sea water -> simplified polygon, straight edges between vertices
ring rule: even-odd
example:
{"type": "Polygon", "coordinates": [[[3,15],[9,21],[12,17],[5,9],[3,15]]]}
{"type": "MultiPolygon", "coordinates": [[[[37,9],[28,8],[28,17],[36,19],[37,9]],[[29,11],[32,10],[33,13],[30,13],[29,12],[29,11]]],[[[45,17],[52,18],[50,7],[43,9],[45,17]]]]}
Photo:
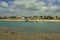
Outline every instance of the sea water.
{"type": "Polygon", "coordinates": [[[20,31],[33,32],[60,32],[60,22],[27,22],[15,21],[0,21],[0,28],[10,28],[15,29],[19,31],[20,31]]]}

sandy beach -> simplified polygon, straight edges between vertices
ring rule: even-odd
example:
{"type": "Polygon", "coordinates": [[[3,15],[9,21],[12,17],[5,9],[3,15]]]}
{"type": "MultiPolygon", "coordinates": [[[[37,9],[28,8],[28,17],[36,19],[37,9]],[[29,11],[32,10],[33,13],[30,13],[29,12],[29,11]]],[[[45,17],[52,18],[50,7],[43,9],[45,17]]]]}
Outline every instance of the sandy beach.
{"type": "Polygon", "coordinates": [[[60,40],[60,33],[50,33],[38,32],[16,32],[12,31],[13,29],[2,28],[2,30],[0,27],[0,40],[60,40]]]}
{"type": "MultiPolygon", "coordinates": [[[[60,22],[60,20],[46,20],[42,19],[40,20],[29,20],[27,21],[36,22],[60,22]]],[[[0,19],[0,21],[24,21],[26,20],[16,19],[0,19]]]]}
{"type": "Polygon", "coordinates": [[[35,22],[33,21],[40,22],[60,22],[60,20],[29,20],[31,21],[35,22]]]}

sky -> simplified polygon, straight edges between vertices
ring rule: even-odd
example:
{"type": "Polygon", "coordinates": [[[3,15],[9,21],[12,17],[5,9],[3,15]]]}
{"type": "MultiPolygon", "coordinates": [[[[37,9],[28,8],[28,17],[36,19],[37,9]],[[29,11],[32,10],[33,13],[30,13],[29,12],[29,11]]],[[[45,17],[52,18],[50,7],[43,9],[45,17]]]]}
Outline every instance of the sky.
{"type": "Polygon", "coordinates": [[[0,16],[38,16],[42,15],[45,16],[43,15],[47,16],[51,16],[49,15],[54,16],[60,16],[60,0],[0,0],[0,16]]]}

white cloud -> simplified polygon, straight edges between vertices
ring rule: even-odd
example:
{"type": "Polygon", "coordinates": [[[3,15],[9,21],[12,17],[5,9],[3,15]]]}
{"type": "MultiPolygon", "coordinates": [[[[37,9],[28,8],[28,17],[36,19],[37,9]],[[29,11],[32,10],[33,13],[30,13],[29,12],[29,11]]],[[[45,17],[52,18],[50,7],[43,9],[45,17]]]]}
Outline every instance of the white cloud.
{"type": "MultiPolygon", "coordinates": [[[[6,10],[4,10],[0,9],[0,12],[3,11],[2,13],[4,13],[4,15],[23,15],[27,16],[28,15],[51,15],[49,14],[54,15],[52,14],[56,12],[55,11],[59,9],[58,6],[51,5],[49,2],[49,6],[43,6],[47,3],[43,2],[36,2],[36,0],[17,0],[15,1],[14,1],[13,5],[12,5],[8,8],[6,8],[6,10]]],[[[5,7],[8,7],[8,4],[4,2],[3,1],[1,5],[5,7]]],[[[50,2],[52,0],[48,1],[50,2]]],[[[4,8],[4,9],[5,9],[5,8],[4,8]]]]}
{"type": "Polygon", "coordinates": [[[9,6],[8,3],[4,2],[3,3],[2,1],[0,6],[4,7],[8,7],[9,6]]]}
{"type": "Polygon", "coordinates": [[[56,0],[59,2],[60,2],[60,0],[56,0]]]}

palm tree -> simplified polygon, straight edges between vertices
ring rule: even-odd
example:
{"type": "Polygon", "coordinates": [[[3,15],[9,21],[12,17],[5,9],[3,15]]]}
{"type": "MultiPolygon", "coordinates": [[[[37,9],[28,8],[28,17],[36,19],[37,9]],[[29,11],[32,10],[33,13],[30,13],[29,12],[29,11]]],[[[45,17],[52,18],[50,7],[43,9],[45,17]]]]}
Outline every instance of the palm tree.
{"type": "Polygon", "coordinates": [[[55,16],[56,19],[58,19],[58,16],[55,16]]]}
{"type": "Polygon", "coordinates": [[[40,16],[40,19],[43,19],[43,16],[40,16]]]}
{"type": "Polygon", "coordinates": [[[2,19],[1,15],[0,18],[1,19],[2,19]]]}
{"type": "Polygon", "coordinates": [[[44,19],[48,19],[48,17],[46,16],[44,16],[44,19]]]}
{"type": "Polygon", "coordinates": [[[9,19],[17,19],[17,17],[15,16],[9,16],[9,19]]]}
{"type": "Polygon", "coordinates": [[[4,16],[3,19],[7,19],[9,17],[4,16]]]}

